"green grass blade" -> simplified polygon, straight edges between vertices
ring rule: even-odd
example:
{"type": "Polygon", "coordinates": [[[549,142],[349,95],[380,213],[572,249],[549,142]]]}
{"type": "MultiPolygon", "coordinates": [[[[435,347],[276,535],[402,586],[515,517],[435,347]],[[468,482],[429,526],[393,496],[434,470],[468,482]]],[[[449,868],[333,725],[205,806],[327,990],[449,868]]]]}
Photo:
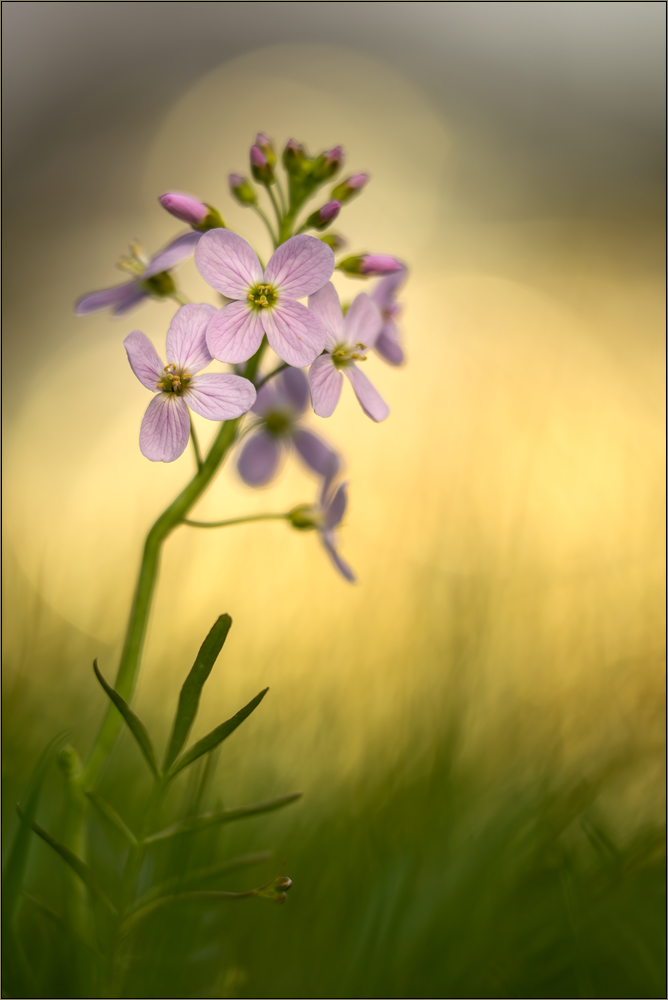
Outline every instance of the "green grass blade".
{"type": "Polygon", "coordinates": [[[221,876],[237,870],[259,864],[272,858],[274,853],[270,851],[264,851],[237,856],[215,865],[191,871],[168,879],[156,885],[146,893],[138,900],[135,908],[137,909],[158,898],[190,889],[205,882],[210,882],[221,876]]]}
{"type": "MultiPolygon", "coordinates": [[[[30,828],[54,850],[72,869],[91,892],[95,896],[103,902],[112,912],[116,912],[114,907],[101,888],[97,877],[91,868],[68,848],[55,839],[45,830],[33,821],[29,824],[30,828]]],[[[22,821],[27,824],[27,818],[18,804],[17,810],[22,821]]]]}
{"type": "Polygon", "coordinates": [[[147,844],[165,840],[180,835],[199,831],[214,825],[227,823],[280,809],[298,800],[304,793],[298,792],[249,806],[223,810],[203,814],[180,821],[150,836],[146,840],[147,844]]]}
{"type": "Polygon", "coordinates": [[[49,742],[38,759],[32,774],[26,800],[24,814],[26,822],[20,822],[4,868],[2,882],[2,909],[4,926],[8,927],[13,919],[20,896],[31,843],[30,825],[34,820],[41,789],[48,765],[54,753],[65,740],[67,733],[63,731],[49,742]]]}
{"type": "Polygon", "coordinates": [[[154,750],[147,731],[144,725],[132,711],[124,700],[106,681],[101,674],[95,660],[93,666],[96,675],[101,685],[120,713],[136,740],[151,770],[157,779],[160,775],[154,750]]]}
{"type": "Polygon", "coordinates": [[[136,846],[137,840],[135,836],[116,811],[105,799],[96,792],[92,790],[86,790],[85,794],[89,799],[103,818],[115,829],[120,832],[130,845],[136,846]]]}
{"type": "Polygon", "coordinates": [[[166,773],[182,750],[196,716],[203,687],[223,646],[232,623],[231,617],[226,614],[220,616],[206,637],[199,651],[194,664],[182,686],[172,732],[163,763],[163,769],[166,773]]]}
{"type": "Polygon", "coordinates": [[[257,708],[269,689],[267,687],[231,718],[219,726],[206,736],[201,739],[197,743],[172,765],[168,775],[170,780],[183,769],[191,764],[201,756],[209,752],[217,746],[224,740],[257,708]]]}

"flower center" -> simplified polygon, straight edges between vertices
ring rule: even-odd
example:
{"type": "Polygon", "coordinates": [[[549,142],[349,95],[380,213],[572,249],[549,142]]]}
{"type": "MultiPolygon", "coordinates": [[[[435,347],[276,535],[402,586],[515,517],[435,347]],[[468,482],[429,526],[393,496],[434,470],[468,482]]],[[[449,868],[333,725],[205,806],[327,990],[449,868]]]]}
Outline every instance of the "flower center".
{"type": "Polygon", "coordinates": [[[353,345],[342,343],[337,344],[331,354],[334,365],[338,368],[344,368],[350,365],[354,361],[366,361],[366,355],[359,352],[367,351],[366,345],[359,343],[353,345]]]}
{"type": "Polygon", "coordinates": [[[148,265],[149,261],[148,257],[140,244],[135,240],[130,246],[130,254],[119,259],[117,267],[135,276],[140,276],[144,271],[148,265]]]}
{"type": "Polygon", "coordinates": [[[291,414],[285,411],[276,410],[266,414],[264,418],[265,427],[268,433],[274,436],[279,437],[285,435],[289,430],[293,422],[291,414]]]}
{"type": "Polygon", "coordinates": [[[250,289],[247,297],[250,304],[253,308],[258,310],[274,306],[278,297],[277,291],[271,285],[265,284],[259,284],[250,289]]]}
{"type": "Polygon", "coordinates": [[[187,387],[192,377],[190,373],[177,370],[176,366],[172,364],[168,364],[164,368],[165,373],[157,383],[157,387],[162,391],[168,393],[174,393],[177,395],[181,395],[187,387]]]}

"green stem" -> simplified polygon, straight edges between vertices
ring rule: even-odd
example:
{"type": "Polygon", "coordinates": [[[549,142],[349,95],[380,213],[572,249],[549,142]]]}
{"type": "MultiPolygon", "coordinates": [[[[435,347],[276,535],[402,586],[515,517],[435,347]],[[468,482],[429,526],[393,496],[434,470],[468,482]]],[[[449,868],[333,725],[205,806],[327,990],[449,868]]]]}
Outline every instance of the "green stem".
{"type": "Polygon", "coordinates": [[[280,201],[282,210],[282,214],[285,214],[287,212],[287,208],[285,196],[283,192],[282,186],[278,177],[276,179],[276,187],[278,191],[280,201]]]}
{"type": "Polygon", "coordinates": [[[265,376],[257,383],[255,387],[257,391],[276,375],[287,368],[290,367],[288,363],[283,363],[265,376]]]}
{"type": "Polygon", "coordinates": [[[298,207],[291,207],[290,209],[283,217],[279,231],[279,235],[278,244],[281,244],[291,237],[294,223],[298,211],[298,207]]]}
{"type": "Polygon", "coordinates": [[[270,221],[266,214],[259,205],[256,204],[251,206],[263,221],[265,224],[271,237],[274,248],[276,248],[278,244],[277,238],[270,221]]]}
{"type": "Polygon", "coordinates": [[[203,464],[199,445],[192,416],[189,410],[190,426],[190,433],[197,467],[198,471],[201,470],[203,464]]]}
{"type": "Polygon", "coordinates": [[[190,527],[207,528],[213,528],[229,526],[238,524],[258,521],[275,520],[284,520],[288,519],[289,515],[285,513],[266,513],[262,514],[249,515],[215,522],[202,522],[184,519],[182,523],[190,527]]]}
{"type": "Polygon", "coordinates": [[[169,296],[176,302],[181,306],[189,304],[190,300],[186,296],[179,292],[175,291],[169,296]]]}
{"type": "Polygon", "coordinates": [[[281,210],[280,210],[274,194],[271,185],[267,185],[266,189],[273,206],[276,215],[277,223],[279,230],[281,225],[282,215],[281,210]]]}

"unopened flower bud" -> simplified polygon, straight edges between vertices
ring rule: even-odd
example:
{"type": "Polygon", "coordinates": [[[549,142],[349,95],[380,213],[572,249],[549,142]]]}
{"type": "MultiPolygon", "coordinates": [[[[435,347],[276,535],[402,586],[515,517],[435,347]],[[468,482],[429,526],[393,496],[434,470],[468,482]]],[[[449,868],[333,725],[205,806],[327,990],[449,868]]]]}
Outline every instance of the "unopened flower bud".
{"type": "Polygon", "coordinates": [[[274,167],[277,159],[274,145],[271,139],[264,133],[258,133],[255,140],[255,146],[261,150],[265,156],[270,167],[274,167]]]}
{"type": "Polygon", "coordinates": [[[345,159],[345,155],[341,146],[338,146],[333,149],[320,155],[316,160],[313,169],[313,177],[319,182],[324,182],[334,176],[342,166],[345,159]]]}
{"type": "Polygon", "coordinates": [[[292,176],[300,176],[308,172],[309,160],[302,145],[297,143],[295,140],[290,140],[283,151],[282,158],[283,165],[286,171],[292,176]]]}
{"type": "Polygon", "coordinates": [[[251,171],[255,180],[266,185],[273,183],[275,179],[273,170],[266,155],[259,147],[254,145],[251,149],[250,154],[251,171]]]}
{"type": "Polygon", "coordinates": [[[292,880],[288,877],[285,876],[276,878],[273,884],[275,889],[279,891],[287,892],[292,886],[292,880]]]}
{"type": "Polygon", "coordinates": [[[257,203],[257,196],[254,190],[246,178],[238,174],[230,174],[228,179],[231,191],[233,195],[239,203],[245,206],[250,206],[257,203]]]}
{"type": "Polygon", "coordinates": [[[225,228],[222,218],[217,210],[211,206],[187,195],[171,192],[159,197],[160,204],[171,214],[178,219],[188,224],[197,231],[205,231],[216,228],[225,228]]]}
{"type": "Polygon", "coordinates": [[[328,245],[335,252],[342,249],[348,245],[348,243],[343,237],[338,234],[333,233],[329,233],[319,237],[320,240],[328,245]]]}
{"type": "Polygon", "coordinates": [[[352,176],[346,179],[336,186],[332,191],[332,198],[336,199],[343,204],[359,193],[369,180],[369,175],[365,173],[361,173],[352,176]]]}
{"type": "Polygon", "coordinates": [[[336,217],[339,213],[341,206],[338,201],[332,200],[311,214],[308,218],[305,225],[311,228],[321,230],[327,227],[336,217]]]}
{"type": "Polygon", "coordinates": [[[288,514],[288,519],[293,527],[298,530],[314,530],[318,525],[320,520],[316,509],[310,504],[302,504],[292,509],[288,514]]]}
{"type": "Polygon", "coordinates": [[[362,254],[348,257],[336,265],[337,269],[342,271],[352,276],[370,277],[377,276],[383,276],[403,270],[403,266],[394,256],[362,254]]]}
{"type": "Polygon", "coordinates": [[[81,760],[78,753],[74,747],[68,745],[62,748],[59,752],[57,758],[58,764],[65,775],[71,779],[76,779],[81,775],[83,768],[81,760]]]}

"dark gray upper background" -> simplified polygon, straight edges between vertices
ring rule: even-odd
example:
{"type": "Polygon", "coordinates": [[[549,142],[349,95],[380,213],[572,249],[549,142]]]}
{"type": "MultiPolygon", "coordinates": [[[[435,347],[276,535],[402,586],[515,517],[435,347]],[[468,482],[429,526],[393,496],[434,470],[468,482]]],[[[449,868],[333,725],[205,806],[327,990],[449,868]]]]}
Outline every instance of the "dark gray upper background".
{"type": "MultiPolygon", "coordinates": [[[[483,164],[477,163],[473,142],[465,199],[489,216],[519,216],[541,211],[649,217],[658,208],[663,190],[666,8],[663,2],[620,3],[382,2],[217,3],[213,2],[3,2],[5,205],[7,227],[26,224],[26,213],[47,211],[55,224],[56,206],[75,196],[80,209],[93,208],[108,149],[136,135],[194,80],[228,58],[271,43],[314,41],[348,46],[381,59],[422,87],[459,133],[482,134],[522,180],[521,204],[502,201],[485,189],[483,164]]],[[[128,183],[105,185],[106,197],[119,200],[133,197],[128,183]]]]}

